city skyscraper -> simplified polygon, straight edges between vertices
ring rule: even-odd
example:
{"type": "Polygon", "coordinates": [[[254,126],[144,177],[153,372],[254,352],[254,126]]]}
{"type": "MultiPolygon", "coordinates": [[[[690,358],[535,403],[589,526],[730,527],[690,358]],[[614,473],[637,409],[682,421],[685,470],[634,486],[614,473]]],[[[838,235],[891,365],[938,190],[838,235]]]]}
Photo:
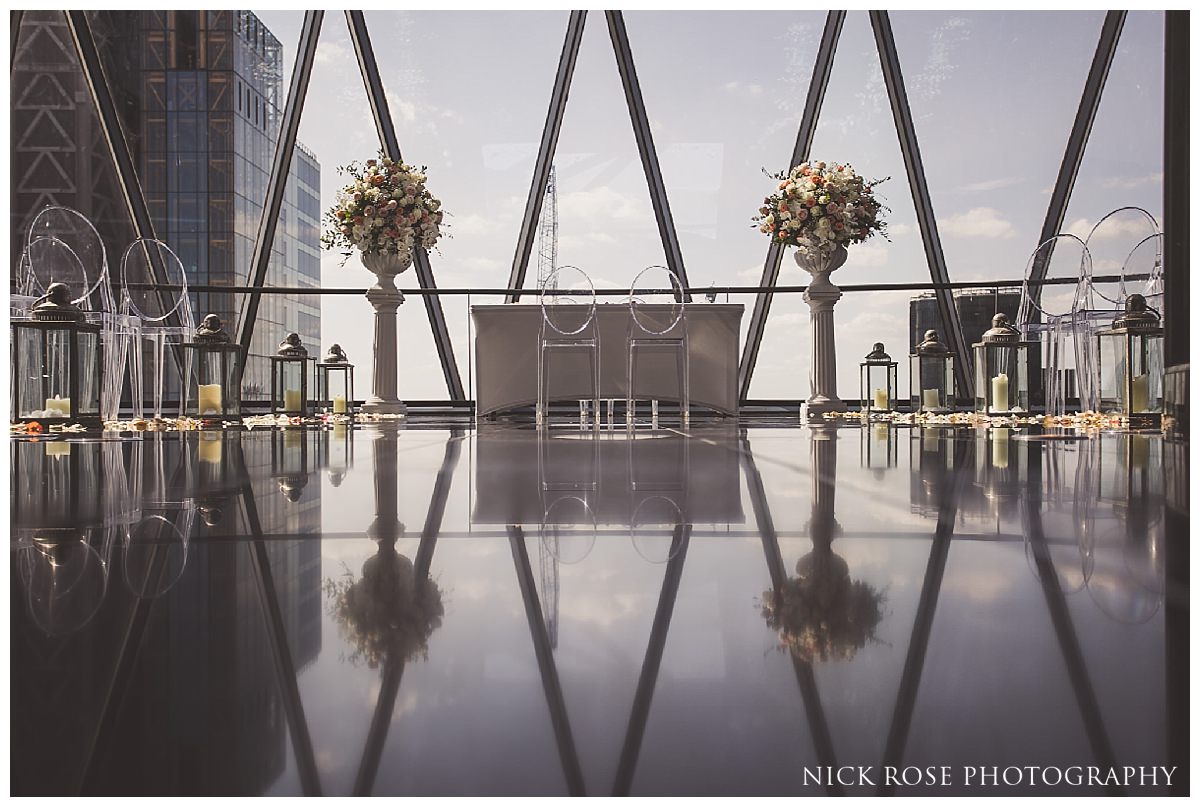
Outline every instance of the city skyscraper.
{"type": "MultiPolygon", "coordinates": [[[[191,285],[233,287],[247,284],[278,131],[282,91],[283,46],[250,11],[101,11],[88,14],[156,232],[182,259],[191,285]]],[[[13,260],[28,222],[46,203],[77,208],[95,222],[105,242],[112,282],[120,283],[119,258],[134,233],[119,199],[114,172],[103,143],[62,13],[30,12],[23,15],[21,36],[13,67],[14,114],[12,163],[16,181],[12,184],[13,260]]],[[[320,166],[315,154],[301,145],[294,153],[267,276],[267,285],[317,288],[320,284],[320,166]]],[[[320,299],[309,295],[264,295],[242,384],[245,399],[264,399],[269,393],[269,361],[282,337],[294,330],[315,355],[321,348],[320,299]]],[[[191,294],[196,319],[213,312],[234,329],[239,318],[244,296],[220,291],[191,294]]]]}

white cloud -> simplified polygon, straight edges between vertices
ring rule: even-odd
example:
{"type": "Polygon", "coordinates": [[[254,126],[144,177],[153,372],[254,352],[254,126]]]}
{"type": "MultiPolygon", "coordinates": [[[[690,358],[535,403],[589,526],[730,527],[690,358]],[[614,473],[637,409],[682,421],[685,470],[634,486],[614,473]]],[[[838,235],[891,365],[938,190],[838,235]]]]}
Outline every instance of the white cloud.
{"type": "MultiPolygon", "coordinates": [[[[1096,230],[1092,240],[1101,240],[1124,239],[1133,243],[1154,233],[1150,224],[1141,214],[1132,211],[1127,215],[1119,214],[1106,220],[1096,230]]],[[[1067,225],[1064,231],[1086,240],[1096,225],[1084,216],[1074,220],[1067,225]]]]}
{"type": "Polygon", "coordinates": [[[856,267],[880,267],[887,264],[889,252],[885,245],[859,244],[854,246],[850,254],[849,263],[856,267]]]}
{"type": "Polygon", "coordinates": [[[979,207],[939,220],[938,225],[942,234],[968,238],[1012,238],[1015,234],[1015,230],[1011,223],[1002,217],[996,209],[988,207],[979,207]]]}
{"type": "Polygon", "coordinates": [[[489,272],[498,270],[503,267],[503,263],[496,259],[484,257],[475,257],[466,259],[462,261],[462,266],[467,269],[473,271],[489,272]]]}
{"type": "Polygon", "coordinates": [[[905,223],[888,224],[888,233],[889,237],[899,237],[907,235],[913,231],[913,227],[905,223]]]}
{"type": "Polygon", "coordinates": [[[1023,178],[1017,177],[1002,177],[969,184],[962,186],[959,190],[964,191],[975,192],[992,191],[1014,186],[1023,182],[1023,178]]]}
{"type": "Polygon", "coordinates": [[[1146,185],[1161,184],[1164,175],[1160,172],[1153,173],[1136,177],[1110,177],[1105,179],[1100,183],[1103,187],[1107,188],[1127,190],[1132,189],[1146,185]]]}
{"type": "Polygon", "coordinates": [[[498,221],[491,217],[486,217],[476,214],[470,214],[463,216],[454,216],[450,221],[450,231],[456,236],[476,236],[492,234],[498,231],[499,227],[498,221]]]}
{"type": "Polygon", "coordinates": [[[743,83],[736,81],[730,81],[723,84],[721,88],[727,92],[751,96],[761,96],[765,91],[764,87],[760,84],[756,83],[743,83]]]}
{"type": "Polygon", "coordinates": [[[637,219],[649,220],[653,215],[648,202],[624,195],[609,186],[600,186],[589,190],[571,192],[559,197],[559,211],[562,219],[577,218],[591,220],[620,219],[618,220],[637,219]]]}
{"type": "Polygon", "coordinates": [[[319,64],[343,64],[352,59],[348,47],[340,41],[327,40],[320,42],[314,55],[314,61],[319,64]]]}

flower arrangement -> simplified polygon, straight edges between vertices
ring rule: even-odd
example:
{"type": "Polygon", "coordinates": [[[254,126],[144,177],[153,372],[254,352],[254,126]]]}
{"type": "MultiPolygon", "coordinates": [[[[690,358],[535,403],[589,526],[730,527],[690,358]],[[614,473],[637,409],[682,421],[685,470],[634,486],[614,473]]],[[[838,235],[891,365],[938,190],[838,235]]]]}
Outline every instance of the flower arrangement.
{"type": "Polygon", "coordinates": [[[868,584],[851,579],[846,561],[830,551],[814,551],[797,562],[797,577],[787,579],[780,589],[763,592],[761,612],[769,627],[778,632],[781,649],[786,648],[796,657],[808,662],[852,659],[859,649],[875,639],[875,631],[883,616],[882,605],[883,595],[868,584]]]}
{"type": "Polygon", "coordinates": [[[365,254],[391,254],[408,255],[416,247],[431,249],[440,237],[444,212],[439,201],[426,189],[426,170],[382,156],[362,163],[354,162],[339,168],[339,172],[350,176],[354,180],[338,192],[336,204],[325,214],[326,227],[321,240],[326,249],[356,249],[365,254]]]}
{"type": "Polygon", "coordinates": [[[888,178],[866,181],[848,164],[831,164],[819,161],[801,163],[787,172],[767,175],[779,181],[778,191],[767,197],[753,221],[760,231],[771,236],[774,243],[793,246],[808,252],[817,252],[828,258],[837,247],[862,242],[878,232],[886,238],[886,224],[879,214],[888,210],[873,194],[874,187],[888,178]]]}
{"type": "Polygon", "coordinates": [[[427,657],[428,638],[440,625],[444,611],[440,590],[434,581],[426,577],[417,578],[411,560],[395,551],[394,546],[381,544],[379,551],[364,562],[361,577],[356,581],[348,570],[341,580],[326,579],[324,587],[330,601],[330,613],[340,623],[343,634],[352,648],[351,663],[365,662],[369,668],[376,669],[386,660],[398,662],[427,657]]]}

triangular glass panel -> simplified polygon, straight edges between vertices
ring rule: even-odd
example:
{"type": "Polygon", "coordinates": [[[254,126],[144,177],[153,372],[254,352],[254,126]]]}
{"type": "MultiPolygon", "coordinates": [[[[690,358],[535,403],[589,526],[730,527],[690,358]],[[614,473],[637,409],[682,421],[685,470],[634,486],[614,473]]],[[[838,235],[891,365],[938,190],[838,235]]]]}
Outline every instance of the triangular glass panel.
{"type": "MultiPolygon", "coordinates": [[[[847,161],[868,180],[890,178],[876,189],[877,197],[892,210],[885,214],[890,242],[879,236],[849,248],[848,262],[832,277],[837,285],[931,281],[870,20],[866,12],[848,12],[841,34],[810,155],[813,160],[847,161]]],[[[908,294],[847,293],[835,307],[838,391],[843,399],[858,399],[859,364],[874,342],[883,342],[890,355],[898,360],[910,350],[908,294]]],[[[750,391],[751,399],[807,399],[811,356],[808,307],[797,293],[777,295],[772,303],[750,391]]],[[[792,250],[787,250],[780,276],[780,285],[805,285],[810,277],[794,266],[792,250]]],[[[764,197],[771,189],[770,182],[764,182],[764,197]]],[[[905,384],[900,385],[900,395],[906,394],[905,384]]]]}
{"type": "MultiPolygon", "coordinates": [[[[1126,18],[1066,212],[1063,229],[1087,240],[1094,276],[1137,275],[1150,275],[1162,253],[1154,237],[1162,225],[1163,151],[1156,145],[1163,141],[1163,11],[1129,11],[1126,18]]],[[[1096,308],[1116,309],[1120,293],[1117,282],[1097,284],[1096,308]]],[[[1124,292],[1147,293],[1147,278],[1128,281],[1124,292]]],[[[1161,310],[1161,303],[1150,303],[1161,310]]]]}

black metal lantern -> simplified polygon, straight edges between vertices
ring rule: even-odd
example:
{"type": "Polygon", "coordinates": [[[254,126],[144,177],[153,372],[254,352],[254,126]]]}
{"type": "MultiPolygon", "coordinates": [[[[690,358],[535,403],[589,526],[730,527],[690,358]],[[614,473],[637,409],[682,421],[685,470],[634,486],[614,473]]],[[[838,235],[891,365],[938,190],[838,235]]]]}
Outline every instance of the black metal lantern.
{"type": "Polygon", "coordinates": [[[308,436],[304,427],[279,429],[272,432],[272,475],[278,484],[280,491],[289,502],[298,502],[309,480],[308,436]]]}
{"type": "Polygon", "coordinates": [[[348,357],[339,344],[332,344],[321,362],[316,364],[319,406],[325,407],[334,414],[352,415],[354,410],[354,365],[348,362],[348,357]]]}
{"type": "Polygon", "coordinates": [[[217,314],[208,314],[198,328],[193,341],[182,345],[186,349],[193,351],[192,361],[196,375],[195,400],[189,399],[185,411],[191,416],[204,419],[240,420],[240,392],[237,381],[237,366],[242,353],[240,345],[233,344],[217,314]]]}
{"type": "Polygon", "coordinates": [[[1130,294],[1126,301],[1125,312],[1114,320],[1112,328],[1098,333],[1099,405],[1103,413],[1124,415],[1132,428],[1157,428],[1161,423],[1163,400],[1164,357],[1163,331],[1158,313],[1149,307],[1141,294],[1130,294]]]}
{"type": "Polygon", "coordinates": [[[889,412],[894,408],[897,397],[897,372],[898,364],[885,352],[883,343],[875,343],[872,350],[860,365],[861,376],[860,395],[863,411],[869,414],[873,412],[889,412]]]}
{"type": "Polygon", "coordinates": [[[998,312],[992,319],[992,327],[983,334],[980,342],[973,345],[975,355],[976,389],[975,408],[977,412],[989,415],[1004,415],[1030,412],[1029,348],[1033,343],[1021,341],[1019,331],[1009,323],[1007,315],[998,312]]]}
{"type": "Polygon", "coordinates": [[[300,416],[306,416],[309,411],[308,380],[309,357],[307,350],[301,343],[299,335],[293,331],[280,344],[276,355],[271,357],[272,367],[272,413],[300,416]]]}
{"type": "Polygon", "coordinates": [[[861,442],[861,460],[863,468],[869,469],[878,474],[887,469],[897,467],[897,448],[896,429],[886,422],[881,421],[873,423],[864,423],[862,427],[861,442]]]}
{"type": "Polygon", "coordinates": [[[910,396],[913,411],[939,414],[952,412],[955,404],[954,354],[940,341],[936,330],[927,330],[923,340],[910,355],[910,396]]]}
{"type": "Polygon", "coordinates": [[[63,283],[51,283],[45,295],[33,304],[32,319],[12,321],[12,421],[19,422],[57,420],[98,427],[100,423],[100,395],[103,371],[100,325],[84,323],[84,313],[71,302],[69,288],[63,283]]]}

